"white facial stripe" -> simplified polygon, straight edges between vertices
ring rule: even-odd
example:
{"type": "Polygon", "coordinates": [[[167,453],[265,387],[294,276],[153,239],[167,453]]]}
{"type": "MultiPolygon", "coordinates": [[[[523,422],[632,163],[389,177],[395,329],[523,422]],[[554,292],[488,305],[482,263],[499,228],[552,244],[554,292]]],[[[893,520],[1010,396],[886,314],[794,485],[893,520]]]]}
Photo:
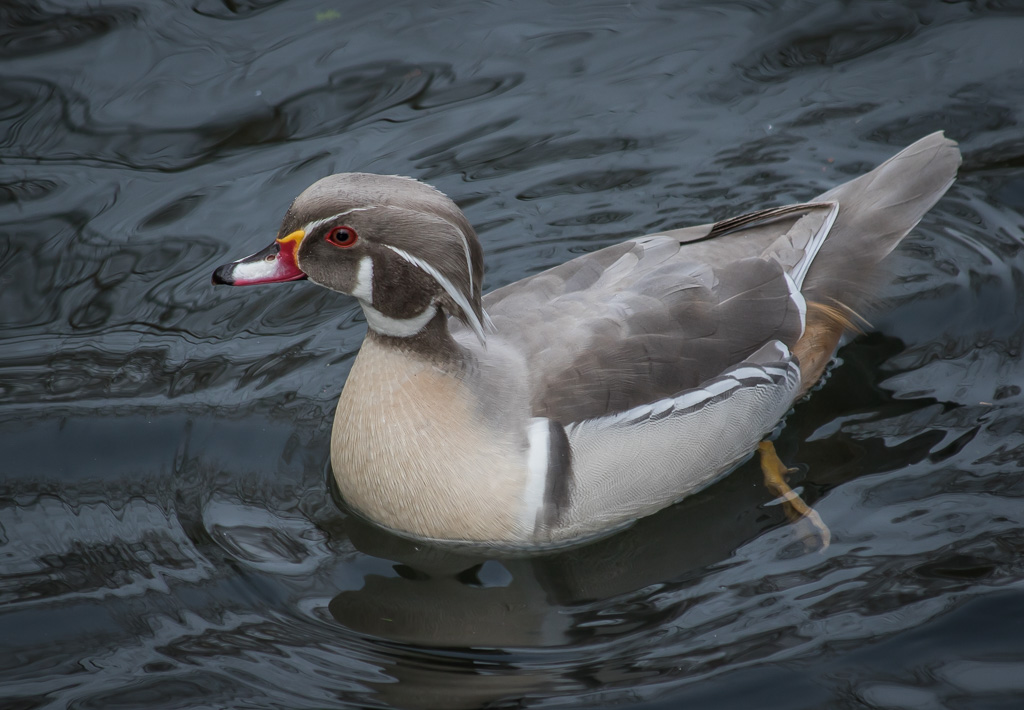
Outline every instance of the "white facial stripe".
{"type": "Polygon", "coordinates": [[[364,302],[373,304],[373,264],[371,256],[365,256],[360,261],[356,281],[351,291],[351,295],[364,302]]]}
{"type": "Polygon", "coordinates": [[[398,319],[387,316],[376,309],[368,302],[360,300],[361,305],[369,328],[379,334],[394,337],[411,337],[422,331],[435,315],[437,311],[437,305],[432,303],[418,315],[407,319],[398,319]]]}
{"type": "Polygon", "coordinates": [[[520,515],[520,522],[525,531],[532,534],[535,529],[538,515],[544,503],[544,497],[549,467],[550,441],[550,421],[545,418],[532,418],[527,429],[528,448],[527,455],[527,477],[523,492],[523,503],[520,515]]]}
{"type": "Polygon", "coordinates": [[[353,208],[334,215],[307,223],[303,228],[304,233],[307,235],[312,231],[323,225],[354,212],[365,211],[377,208],[374,205],[369,207],[353,208]]]}
{"type": "Polygon", "coordinates": [[[463,244],[467,270],[469,277],[469,290],[470,294],[474,294],[474,289],[473,272],[469,242],[463,231],[454,225],[452,225],[460,236],[463,244]]]}
{"type": "MultiPolygon", "coordinates": [[[[474,332],[481,343],[485,344],[484,326],[493,333],[495,328],[488,314],[483,311],[483,325],[465,296],[456,289],[452,283],[431,265],[399,248],[388,245],[384,245],[415,266],[427,273],[435,279],[463,311],[466,315],[474,332]]],[[[373,268],[372,261],[367,257],[360,261],[360,269],[352,295],[367,303],[372,303],[372,278],[373,268]]],[[[387,207],[386,205],[373,205],[365,207],[354,208],[306,224],[302,230],[307,234],[324,225],[352,213],[387,207]]],[[[468,237],[456,224],[438,217],[451,226],[459,235],[462,242],[469,280],[470,295],[474,293],[474,281],[471,252],[468,237]]],[[[392,320],[377,311],[380,318],[392,320]]]]}
{"type": "Polygon", "coordinates": [[[436,269],[428,263],[401,249],[390,245],[384,245],[411,264],[422,270],[435,279],[444,290],[463,311],[466,315],[471,327],[478,338],[481,344],[485,344],[485,336],[482,324],[465,296],[455,288],[453,284],[436,269]]]}

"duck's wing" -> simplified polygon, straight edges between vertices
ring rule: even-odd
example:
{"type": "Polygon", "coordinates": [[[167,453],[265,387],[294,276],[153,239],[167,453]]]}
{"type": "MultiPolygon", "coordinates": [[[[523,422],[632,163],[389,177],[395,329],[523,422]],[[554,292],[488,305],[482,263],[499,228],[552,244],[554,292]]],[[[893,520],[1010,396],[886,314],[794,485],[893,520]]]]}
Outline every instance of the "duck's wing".
{"type": "Polygon", "coordinates": [[[827,234],[829,206],[812,204],[768,210],[710,225],[636,239],[589,254],[488,295],[484,303],[496,327],[501,347],[515,347],[525,358],[531,382],[533,415],[566,424],[611,416],[697,388],[737,366],[769,342],[778,342],[791,349],[804,330],[806,307],[795,280],[787,273],[807,245],[827,234]],[[783,236],[790,234],[786,254],[764,253],[783,236]]]}
{"type": "MultiPolygon", "coordinates": [[[[806,301],[860,310],[870,304],[878,265],[952,183],[961,158],[956,144],[937,132],[918,141],[864,175],[824,193],[813,202],[763,210],[719,222],[632,240],[582,257],[489,294],[483,301],[506,345],[520,351],[530,369],[533,412],[565,424],[607,416],[692,389],[732,368],[771,340],[793,348],[806,328],[806,301]]],[[[818,344],[814,331],[796,349],[813,381],[830,355],[841,327],[818,344]]]]}

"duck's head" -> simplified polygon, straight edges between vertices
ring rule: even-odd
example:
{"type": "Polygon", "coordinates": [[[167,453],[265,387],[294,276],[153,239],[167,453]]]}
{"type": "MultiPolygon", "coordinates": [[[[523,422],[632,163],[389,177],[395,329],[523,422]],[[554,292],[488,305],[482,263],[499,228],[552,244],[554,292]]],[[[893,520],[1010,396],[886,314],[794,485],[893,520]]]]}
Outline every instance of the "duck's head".
{"type": "Polygon", "coordinates": [[[380,334],[404,338],[417,334],[436,316],[439,310],[460,319],[483,340],[485,315],[481,305],[482,251],[473,229],[456,204],[434,188],[409,178],[358,173],[337,174],[317,181],[295,199],[284,219],[275,242],[262,251],[215,269],[213,284],[246,285],[292,281],[306,278],[324,287],[356,297],[362,305],[369,327],[380,334]]]}

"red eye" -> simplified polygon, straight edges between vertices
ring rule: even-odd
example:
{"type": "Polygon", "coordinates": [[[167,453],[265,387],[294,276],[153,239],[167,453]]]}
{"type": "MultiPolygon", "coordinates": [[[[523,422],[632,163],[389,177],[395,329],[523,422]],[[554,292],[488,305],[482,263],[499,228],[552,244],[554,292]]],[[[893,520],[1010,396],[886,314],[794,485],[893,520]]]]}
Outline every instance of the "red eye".
{"type": "Polygon", "coordinates": [[[347,248],[352,246],[356,243],[358,236],[355,230],[347,226],[338,226],[330,229],[327,234],[325,240],[332,245],[343,248],[347,248]]]}

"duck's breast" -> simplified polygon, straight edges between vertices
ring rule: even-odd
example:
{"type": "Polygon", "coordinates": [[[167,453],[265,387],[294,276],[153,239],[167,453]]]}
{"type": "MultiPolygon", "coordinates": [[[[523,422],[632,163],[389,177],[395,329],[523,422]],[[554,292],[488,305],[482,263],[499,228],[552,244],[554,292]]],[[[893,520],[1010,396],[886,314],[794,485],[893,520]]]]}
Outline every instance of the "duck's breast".
{"type": "Polygon", "coordinates": [[[359,352],[338,403],[332,435],[331,462],[340,491],[347,502],[370,519],[398,531],[418,537],[455,540],[520,542],[530,535],[522,509],[527,475],[526,442],[514,427],[500,432],[488,424],[466,383],[445,369],[367,338],[359,352]]]}

